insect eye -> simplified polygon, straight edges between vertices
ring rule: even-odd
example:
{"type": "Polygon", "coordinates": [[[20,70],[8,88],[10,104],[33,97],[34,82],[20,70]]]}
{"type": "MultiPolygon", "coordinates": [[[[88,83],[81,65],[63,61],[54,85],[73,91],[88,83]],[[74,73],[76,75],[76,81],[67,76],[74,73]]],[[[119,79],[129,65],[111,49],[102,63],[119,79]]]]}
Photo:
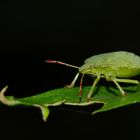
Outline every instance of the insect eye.
{"type": "Polygon", "coordinates": [[[95,67],[92,65],[91,64],[90,69],[93,69],[95,67]]]}

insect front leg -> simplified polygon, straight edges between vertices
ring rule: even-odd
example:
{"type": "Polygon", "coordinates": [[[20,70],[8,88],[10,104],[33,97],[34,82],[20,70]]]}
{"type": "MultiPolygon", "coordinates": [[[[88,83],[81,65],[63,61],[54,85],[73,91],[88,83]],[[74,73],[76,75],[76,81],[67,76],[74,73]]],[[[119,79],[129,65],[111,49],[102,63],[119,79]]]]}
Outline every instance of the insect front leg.
{"type": "Polygon", "coordinates": [[[94,81],[92,86],[88,94],[88,100],[90,100],[93,93],[93,91],[95,87],[99,81],[100,80],[100,76],[97,76],[97,77],[94,81]]]}
{"type": "Polygon", "coordinates": [[[83,82],[84,74],[83,74],[80,81],[80,85],[79,96],[80,97],[79,102],[81,102],[82,94],[82,88],[83,82]]]}
{"type": "Polygon", "coordinates": [[[77,73],[70,85],[66,85],[66,87],[70,88],[74,87],[75,83],[76,82],[78,78],[80,73],[77,73]]]}

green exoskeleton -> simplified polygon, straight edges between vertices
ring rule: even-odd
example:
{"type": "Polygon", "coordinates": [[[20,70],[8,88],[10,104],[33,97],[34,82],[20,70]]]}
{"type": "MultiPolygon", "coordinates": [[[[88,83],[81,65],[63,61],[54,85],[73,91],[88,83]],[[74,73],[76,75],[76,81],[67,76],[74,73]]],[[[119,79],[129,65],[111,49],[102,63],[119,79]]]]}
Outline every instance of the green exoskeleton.
{"type": "Polygon", "coordinates": [[[125,83],[139,84],[139,82],[138,80],[128,79],[134,76],[136,76],[140,74],[140,57],[134,54],[134,53],[123,51],[119,51],[115,52],[106,53],[95,55],[85,60],[83,65],[80,67],[79,67],[65,63],[58,61],[52,60],[48,60],[45,62],[52,63],[56,63],[79,69],[78,70],[78,72],[75,77],[71,84],[67,87],[73,87],[78,78],[80,73],[82,74],[82,76],[80,82],[80,96],[82,96],[82,82],[85,74],[87,74],[96,77],[90,90],[87,97],[88,97],[88,100],[90,100],[92,96],[94,88],[101,78],[105,78],[108,81],[113,81],[114,83],[120,91],[123,96],[127,95],[126,94],[125,92],[119,84],[120,82],[125,83]]]}

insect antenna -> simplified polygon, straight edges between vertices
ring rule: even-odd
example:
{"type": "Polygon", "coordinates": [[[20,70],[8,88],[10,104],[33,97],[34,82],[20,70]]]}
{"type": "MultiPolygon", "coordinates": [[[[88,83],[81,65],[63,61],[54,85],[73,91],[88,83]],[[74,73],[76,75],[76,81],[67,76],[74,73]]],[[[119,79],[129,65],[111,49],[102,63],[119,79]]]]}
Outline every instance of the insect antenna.
{"type": "Polygon", "coordinates": [[[80,67],[69,64],[59,61],[53,60],[47,60],[44,62],[50,63],[54,63],[67,66],[70,67],[74,67],[72,68],[80,69],[78,68],[80,67]]]}

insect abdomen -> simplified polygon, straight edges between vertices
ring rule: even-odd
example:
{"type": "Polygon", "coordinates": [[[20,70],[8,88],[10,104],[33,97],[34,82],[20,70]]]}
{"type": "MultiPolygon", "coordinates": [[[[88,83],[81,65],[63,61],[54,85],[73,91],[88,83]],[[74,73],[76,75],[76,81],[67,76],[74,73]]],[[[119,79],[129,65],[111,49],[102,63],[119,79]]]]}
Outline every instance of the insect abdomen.
{"type": "Polygon", "coordinates": [[[117,75],[117,77],[123,78],[127,78],[139,75],[140,73],[140,69],[132,69],[120,68],[122,69],[118,70],[117,75]]]}
{"type": "Polygon", "coordinates": [[[108,75],[115,77],[123,78],[127,78],[136,76],[140,74],[140,69],[134,69],[120,68],[113,68],[115,69],[111,68],[104,68],[104,71],[103,69],[101,74],[108,76],[106,75],[110,76],[108,75]]]}

